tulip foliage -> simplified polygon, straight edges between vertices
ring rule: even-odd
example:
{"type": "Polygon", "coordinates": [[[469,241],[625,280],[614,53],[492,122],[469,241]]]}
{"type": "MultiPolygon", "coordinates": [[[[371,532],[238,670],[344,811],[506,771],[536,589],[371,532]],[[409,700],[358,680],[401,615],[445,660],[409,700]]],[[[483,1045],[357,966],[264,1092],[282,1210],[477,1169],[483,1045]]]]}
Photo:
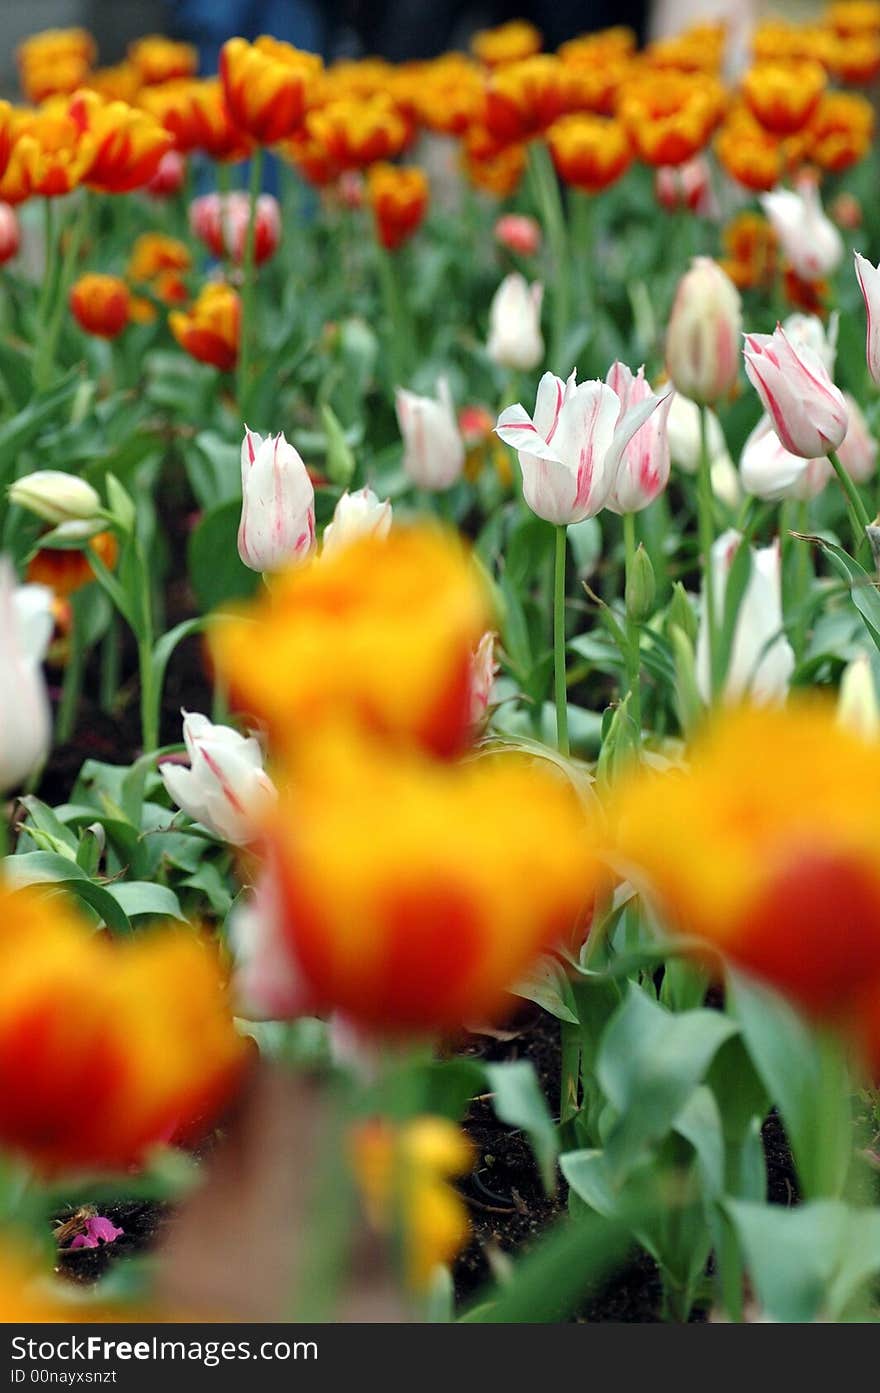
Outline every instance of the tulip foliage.
{"type": "Polygon", "coordinates": [[[205,1308],[197,1284],[171,1315],[250,1319],[256,1299],[237,1274],[261,1271],[268,1229],[292,1258],[321,1254],[321,1281],[276,1282],[264,1318],[336,1318],[373,1256],[404,1320],[584,1319],[636,1247],[657,1273],[665,1320],[880,1320],[880,491],[880,210],[871,85],[880,75],[880,5],[839,3],[806,27],[769,19],[747,35],[707,24],[639,46],[624,27],[574,37],[553,54],[525,20],[475,34],[470,51],[397,66],[378,58],[325,62],[274,37],[229,37],[209,77],[188,44],[148,35],[108,68],[82,29],[35,34],[19,48],[20,103],[0,102],[0,522],[0,1317],[64,1320],[70,1293],[45,1283],[50,1249],[63,1276],[83,1248],[115,1246],[125,1225],[91,1203],[131,1194],[169,1203],[167,1251],[84,1299],[93,1311],[135,1320],[168,1291],[176,1233],[191,1234],[192,1173],[237,1176],[251,1245],[205,1308]],[[530,1148],[504,1205],[482,1123],[489,1109],[530,1148]],[[250,1125],[267,1172],[315,1180],[298,1213],[239,1165],[250,1125]],[[528,1253],[501,1224],[488,1244],[485,1216],[527,1213],[528,1253]],[[773,1129],[796,1207],[779,1204],[773,1129]],[[296,1116],[267,1122],[264,1089],[296,1116]],[[329,1120],[311,1129],[306,1093],[329,1120]]]}

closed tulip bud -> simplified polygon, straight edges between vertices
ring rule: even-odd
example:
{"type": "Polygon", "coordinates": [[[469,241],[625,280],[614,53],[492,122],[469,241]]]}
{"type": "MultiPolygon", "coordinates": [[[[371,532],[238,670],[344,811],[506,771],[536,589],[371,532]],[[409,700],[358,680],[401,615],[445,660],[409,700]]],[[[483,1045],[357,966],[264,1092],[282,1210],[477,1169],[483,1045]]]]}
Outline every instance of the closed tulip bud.
{"type": "Polygon", "coordinates": [[[658,203],[669,212],[686,209],[700,216],[708,216],[714,205],[710,168],[704,157],[699,156],[679,166],[661,166],[655,172],[655,193],[658,203]]]}
{"type": "Polygon", "coordinates": [[[73,520],[92,520],[98,516],[102,507],[100,497],[92,486],[77,476],[56,470],[39,470],[16,480],[10,487],[8,493],[10,502],[24,508],[50,523],[56,525],[73,520]]]}
{"type": "Polygon", "coordinates": [[[855,252],[856,273],[865,303],[867,320],[866,356],[868,369],[874,382],[880,386],[880,268],[876,267],[860,253],[855,252]]]}
{"type": "Polygon", "coordinates": [[[671,313],[666,338],[666,364],[669,375],[677,391],[693,401],[703,404],[715,403],[732,389],[736,381],[741,323],[741,301],[736,287],[719,265],[708,257],[697,257],[679,283],[671,313]]]}
{"type": "Polygon", "coordinates": [[[247,845],[256,836],[260,817],[275,795],[274,786],[263,768],[261,748],[255,737],[244,737],[230,727],[213,724],[205,715],[184,712],[183,737],[190,763],[189,767],[167,760],[160,765],[160,772],[168,794],[181,810],[222,839],[235,845],[247,845]]]}
{"type": "Polygon", "coordinates": [[[18,254],[20,243],[20,227],[17,215],[14,210],[9,204],[0,202],[0,265],[6,262],[18,254]]]}
{"type": "Polygon", "coordinates": [[[868,481],[876,472],[878,445],[857,402],[848,392],[843,394],[847,406],[849,421],[847,433],[838,451],[838,457],[845,470],[856,484],[862,484],[868,481]]]}
{"type": "MultiPolygon", "coordinates": [[[[670,472],[670,451],[667,430],[667,419],[673,395],[667,392],[660,406],[637,431],[625,448],[619,462],[611,492],[606,505],[613,512],[621,514],[638,512],[649,505],[667,486],[670,472]]],[[[631,409],[652,398],[653,394],[641,367],[635,377],[626,365],[616,362],[607,373],[606,382],[616,391],[621,402],[620,420],[631,409]]]]}
{"type": "Polygon", "coordinates": [[[502,367],[527,373],[538,366],[544,357],[544,343],[540,326],[543,286],[538,283],[529,284],[519,273],[513,273],[504,279],[493,297],[489,314],[488,356],[502,367]]]}
{"type": "Polygon", "coordinates": [[[444,378],[437,383],[437,398],[424,397],[399,387],[395,395],[396,414],[404,444],[403,468],[412,482],[419,488],[440,492],[452,487],[460,477],[465,464],[465,448],[459,429],[449,386],[444,378]]]}
{"type": "Polygon", "coordinates": [[[796,190],[778,189],[761,197],[763,209],[775,232],[784,254],[795,273],[802,280],[810,282],[823,279],[834,273],[842,261],[844,246],[839,230],[824,213],[815,179],[809,178],[801,181],[796,190]]]}
{"type": "Polygon", "coordinates": [[[14,574],[8,560],[0,557],[0,792],[5,793],[20,786],[43,762],[49,749],[51,736],[50,706],[41,665],[53,631],[52,591],[40,585],[16,586],[14,574]]]}
{"type": "MultiPolygon", "coordinates": [[[[244,261],[250,217],[250,199],[247,193],[235,191],[224,195],[213,193],[196,198],[190,206],[189,218],[191,229],[216,257],[229,259],[238,266],[244,261]]],[[[277,250],[281,237],[281,220],[279,202],[270,194],[260,194],[256,203],[254,233],[254,260],[257,265],[271,258],[277,250]]]]}
{"type": "MultiPolygon", "coordinates": [[[[780,549],[778,542],[764,548],[751,550],[750,576],[739,606],[724,687],[724,698],[729,701],[738,701],[746,697],[760,703],[784,701],[794,666],[794,653],[783,632],[780,549]]],[[[740,534],[730,529],[713,543],[708,578],[713,587],[716,614],[724,614],[728,581],[739,547],[744,544],[740,534]]],[[[710,699],[709,647],[704,594],[702,605],[696,656],[698,686],[705,702],[710,699]]]]}
{"type": "Polygon", "coordinates": [[[807,345],[797,348],[790,342],[781,326],[777,326],[773,335],[747,334],[744,352],[746,371],[772,421],[781,442],[791,453],[810,459],[824,456],[841,445],[848,430],[848,412],[843,396],[831,379],[821,358],[807,345]]]}
{"type": "Polygon", "coordinates": [[[695,643],[697,637],[698,627],[697,617],[694,606],[680,581],[676,581],[673,586],[672,594],[667,613],[667,624],[668,628],[676,627],[682,631],[691,644],[695,643]]]}
{"type": "Polygon", "coordinates": [[[839,724],[868,740],[877,740],[880,735],[880,705],[871,660],[864,652],[851,661],[844,670],[840,683],[837,707],[837,718],[839,724]]]}
{"type": "Polygon", "coordinates": [[[520,403],[508,408],[499,417],[495,431],[504,442],[516,448],[522,473],[524,500],[535,514],[557,525],[569,525],[595,515],[607,504],[625,448],[664,399],[652,393],[628,408],[611,386],[596,380],[577,384],[574,371],[566,382],[547,372],[539,384],[533,420],[520,403]]]}
{"type": "Polygon", "coordinates": [[[145,192],[152,197],[161,199],[173,197],[182,190],[186,176],[186,159],[177,149],[169,149],[163,155],[155,173],[145,188],[145,192]]]}
{"type": "Polygon", "coordinates": [[[474,734],[479,734],[486,725],[495,677],[498,667],[495,657],[495,634],[489,631],[482,638],[472,658],[471,665],[471,725],[474,734]]]}
{"type": "Polygon", "coordinates": [[[534,256],[540,250],[542,239],[541,227],[537,220],[529,216],[517,214],[506,214],[497,220],[494,229],[495,240],[507,250],[524,257],[534,256]]]}
{"type": "Polygon", "coordinates": [[[639,544],[626,578],[625,593],[626,610],[628,617],[637,622],[644,622],[653,612],[656,590],[654,570],[649,556],[643,545],[639,544]]]}
{"type": "Polygon", "coordinates": [[[382,538],[387,537],[392,524],[392,508],[389,500],[381,501],[368,486],[353,493],[344,492],[335,506],[332,522],[328,523],[323,533],[322,554],[328,555],[346,545],[356,538],[366,535],[371,535],[382,538]]]}
{"type": "Polygon", "coordinates": [[[306,560],[316,546],[314,489],[305,466],[298,452],[286,440],[283,433],[265,438],[247,428],[241,450],[242,512],[238,535],[238,549],[241,560],[250,569],[264,573],[273,573],[296,561],[306,560]]]}
{"type": "Polygon", "coordinates": [[[790,453],[781,443],[770,418],[764,415],[746,440],[740,462],[740,475],[743,488],[747,494],[769,501],[792,499],[807,500],[816,496],[824,487],[833,471],[826,456],[808,460],[790,453]]]}

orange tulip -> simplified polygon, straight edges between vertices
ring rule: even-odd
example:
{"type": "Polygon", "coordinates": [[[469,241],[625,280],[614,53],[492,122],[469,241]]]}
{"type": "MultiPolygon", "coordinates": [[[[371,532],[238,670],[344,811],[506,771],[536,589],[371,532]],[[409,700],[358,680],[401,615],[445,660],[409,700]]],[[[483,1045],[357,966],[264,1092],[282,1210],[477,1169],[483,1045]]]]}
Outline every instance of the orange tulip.
{"type": "Polygon", "coordinates": [[[624,54],[616,55],[611,54],[597,62],[595,57],[571,57],[563,61],[560,76],[563,109],[568,112],[590,112],[611,117],[615,112],[619,93],[633,71],[633,63],[630,57],[624,54]]]}
{"type": "Polygon", "coordinates": [[[59,97],[46,102],[37,112],[17,113],[13,115],[13,143],[9,162],[0,184],[0,198],[14,204],[34,195],[53,197],[66,195],[84,181],[96,153],[95,140],[91,133],[83,128],[71,113],[67,99],[59,97]]]}
{"type": "Polygon", "coordinates": [[[226,283],[210,283],[203,287],[193,305],[186,311],[174,311],[168,316],[169,327],[174,337],[184,350],[197,360],[211,365],[223,371],[230,370],[236,363],[239,349],[241,310],[239,295],[226,283]]]}
{"type": "Polygon", "coordinates": [[[210,1123],[238,1080],[244,1060],[244,1044],[234,1030],[215,953],[191,931],[163,930],[118,941],[107,940],[73,917],[58,901],[33,891],[0,890],[0,1069],[4,1082],[0,1103],[0,1141],[46,1171],[117,1168],[141,1161],[149,1147],[210,1123]]]}
{"type": "Polygon", "coordinates": [[[226,107],[219,79],[212,78],[189,84],[189,131],[193,147],[203,151],[213,159],[222,163],[235,163],[247,157],[251,149],[251,141],[233,123],[226,107]]]}
{"type": "Polygon", "coordinates": [[[613,184],[626,172],[632,162],[633,150],[627,130],[619,121],[583,113],[573,113],[562,117],[550,127],[547,133],[547,143],[557,171],[565,182],[587,193],[597,193],[613,184]]]}
{"type": "Polygon", "coordinates": [[[471,39],[471,50],[480,62],[491,68],[498,67],[526,59],[541,52],[543,40],[540,30],[526,20],[513,20],[496,27],[479,31],[471,39]]]}
{"type": "Polygon", "coordinates": [[[380,1034],[455,1032],[469,1021],[491,1019],[540,953],[582,933],[599,880],[595,829],[570,784],[548,765],[508,753],[462,763],[442,764],[415,753],[403,754],[341,731],[310,732],[297,757],[294,780],[265,823],[265,845],[277,878],[279,926],[315,1009],[338,1009],[350,1020],[380,1034]]]}
{"type": "Polygon", "coordinates": [[[136,284],[149,284],[166,272],[184,272],[190,269],[191,257],[188,247],[181,241],[162,233],[149,232],[140,235],[134,243],[127,267],[127,277],[136,284]]]}
{"type": "MultiPolygon", "coordinates": [[[[94,580],[95,576],[88,554],[84,551],[52,548],[40,548],[28,563],[26,577],[28,582],[44,585],[52,589],[56,597],[63,600],[94,580]]],[[[89,548],[95,552],[106,567],[111,570],[115,567],[118,556],[118,545],[113,532],[101,532],[89,539],[89,548]]]]}
{"type": "Polygon", "coordinates": [[[84,180],[91,186],[103,192],[124,193],[145,186],[155,175],[163,156],[173,145],[172,137],[152,114],[119,101],[106,103],[95,93],[84,91],[77,94],[70,102],[70,113],[84,133],[88,133],[94,143],[94,153],[84,180]]]}
{"type": "Polygon", "coordinates": [[[311,89],[322,71],[321,59],[315,55],[301,51],[286,43],[263,35],[252,44],[242,38],[231,38],[224,44],[220,58],[220,78],[226,104],[234,124],[260,144],[273,144],[292,134],[301,124],[308,106],[311,89]]]}
{"type": "Polygon", "coordinates": [[[600,65],[606,61],[630,57],[634,54],[637,47],[637,35],[633,29],[622,25],[608,28],[592,33],[581,35],[562,44],[558,51],[563,62],[586,63],[600,65]]]}
{"type": "Polygon", "coordinates": [[[463,136],[474,122],[480,119],[484,105],[484,74],[480,68],[460,55],[449,54],[423,65],[413,93],[413,100],[418,118],[427,128],[440,134],[463,136]]]}
{"type": "Polygon", "coordinates": [[[839,727],[832,708],[813,702],[789,703],[786,708],[743,709],[721,716],[692,750],[688,769],[658,776],[644,773],[620,788],[611,808],[618,850],[628,872],[655,892],[671,926],[692,935],[787,994],[808,1010],[825,1017],[845,1014],[854,997],[872,980],[880,981],[880,747],[839,727]]]}
{"type": "Polygon", "coordinates": [[[771,286],[776,273],[778,246],[776,235],[769,221],[760,214],[747,210],[737,215],[724,229],[722,235],[725,256],[719,263],[739,290],[771,286]]]}
{"type": "Polygon", "coordinates": [[[556,56],[538,55],[491,71],[487,82],[483,121],[491,135],[501,142],[520,142],[530,139],[546,130],[565,110],[565,93],[563,65],[556,56]]]}
{"type": "Polygon", "coordinates": [[[88,273],[79,278],[71,288],[69,301],[71,310],[78,323],[88,333],[108,339],[116,338],[129,322],[130,296],[126,283],[116,276],[93,273],[88,273]]]}
{"type": "Polygon", "coordinates": [[[839,36],[849,37],[880,33],[880,3],[876,0],[836,0],[828,6],[826,21],[839,36]]]}
{"type": "Polygon", "coordinates": [[[835,34],[827,26],[794,24],[781,20],[767,20],[754,28],[752,39],[752,51],[756,63],[782,64],[801,61],[818,62],[828,71],[832,66],[835,47],[835,34]]]}
{"type": "Polygon", "coordinates": [[[691,159],[705,147],[723,114],[725,99],[723,89],[716,79],[704,74],[685,74],[658,71],[642,73],[638,78],[625,84],[620,95],[617,115],[629,132],[639,159],[652,166],[675,166],[691,159]]]}
{"type": "Polygon", "coordinates": [[[411,130],[391,99],[384,94],[361,100],[338,99],[308,114],[305,127],[307,138],[323,146],[329,159],[339,170],[362,168],[379,160],[388,160],[399,154],[408,142],[411,130]]]}
{"type": "Polygon", "coordinates": [[[526,162],[525,146],[518,144],[498,144],[483,127],[470,127],[462,146],[462,166],[467,177],[474,186],[499,198],[509,197],[518,188],[525,170],[526,162]]]}
{"type": "Polygon", "coordinates": [[[55,94],[71,93],[84,83],[96,55],[96,47],[90,34],[81,28],[47,30],[32,36],[20,45],[16,53],[22,89],[31,103],[38,103],[55,94]]]}
{"type": "Polygon", "coordinates": [[[746,104],[756,119],[765,129],[778,136],[787,136],[804,129],[818,105],[827,81],[825,70],[820,63],[813,61],[803,61],[796,63],[760,63],[744,74],[741,85],[742,95],[746,104]]]}
{"type": "Polygon", "coordinates": [[[192,77],[198,70],[198,51],[194,46],[159,35],[149,35],[135,41],[128,46],[128,59],[138,74],[143,85],[153,85],[180,78],[192,77]]]}
{"type": "Polygon", "coordinates": [[[486,589],[472,559],[455,537],[429,528],[398,528],[386,540],[365,536],[316,563],[297,568],[273,582],[273,588],[240,617],[218,621],[210,637],[214,660],[239,705],[266,723],[278,750],[296,748],[327,718],[352,720],[396,743],[417,744],[444,758],[459,753],[469,742],[471,654],[490,624],[491,610],[486,589]]]}
{"type": "Polygon", "coordinates": [[[139,74],[132,64],[125,62],[115,65],[97,69],[91,72],[81,86],[96,93],[107,101],[124,101],[131,105],[136,105],[142,84],[139,74]]]}
{"type": "Polygon", "coordinates": [[[770,191],[778,185],[795,160],[795,145],[768,132],[752,115],[747,107],[741,106],[732,110],[719,131],[714,143],[715,152],[726,173],[739,184],[755,192],[770,191]]]}
{"type": "Polygon", "coordinates": [[[341,171],[323,143],[309,135],[307,129],[302,127],[278,147],[281,154],[292,163],[305,180],[317,188],[323,188],[335,183],[339,178],[341,171]]]}
{"type": "Polygon", "coordinates": [[[175,149],[182,154],[188,154],[199,146],[200,124],[196,109],[198,94],[203,84],[191,79],[177,79],[162,84],[145,88],[138,94],[138,103],[141,108],[152,115],[173,138],[175,149]]]}
{"type": "Polygon", "coordinates": [[[824,170],[839,174],[865,157],[870,150],[875,120],[873,105],[864,97],[853,93],[829,92],[824,95],[804,133],[807,154],[810,160],[824,170]]]}
{"type": "Polygon", "coordinates": [[[417,167],[405,167],[380,162],[372,166],[368,173],[368,197],[373,213],[377,234],[382,245],[388,250],[394,250],[415,233],[424,219],[429,199],[429,185],[424,171],[417,167]]]}

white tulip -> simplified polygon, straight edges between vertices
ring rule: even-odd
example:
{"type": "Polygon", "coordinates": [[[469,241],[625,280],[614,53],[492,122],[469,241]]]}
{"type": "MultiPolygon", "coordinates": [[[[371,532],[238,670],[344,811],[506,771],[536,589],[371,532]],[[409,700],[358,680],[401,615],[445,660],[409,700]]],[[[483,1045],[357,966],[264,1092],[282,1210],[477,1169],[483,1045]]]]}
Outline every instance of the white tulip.
{"type": "Polygon", "coordinates": [[[56,525],[71,521],[86,521],[94,519],[101,509],[101,500],[94,488],[78,476],[57,470],[39,470],[18,479],[7,490],[10,502],[28,510],[50,523],[56,525]]]}
{"type": "Polygon", "coordinates": [[[529,284],[520,273],[512,273],[503,280],[494,295],[489,312],[489,335],[487,343],[487,355],[497,364],[510,370],[531,372],[543,361],[545,351],[540,322],[544,286],[538,283],[529,284]]]}
{"type": "Polygon", "coordinates": [[[189,768],[166,760],[160,766],[160,773],[169,795],[181,810],[222,839],[235,845],[246,845],[255,838],[261,816],[275,795],[274,785],[264,770],[260,745],[255,737],[245,737],[230,727],[213,724],[205,715],[184,712],[183,735],[190,762],[189,768]]]}
{"type": "Polygon", "coordinates": [[[377,495],[367,486],[353,493],[344,492],[337,502],[331,522],[324,529],[321,554],[326,555],[338,550],[358,537],[370,535],[383,539],[388,535],[392,521],[392,507],[389,501],[380,501],[377,495]]]}
{"type": "MultiPolygon", "coordinates": [[[[795,663],[794,653],[783,632],[780,549],[778,542],[764,548],[751,550],[750,577],[739,607],[723,693],[724,700],[735,701],[748,697],[757,702],[778,702],[785,698],[795,663]]],[[[743,537],[737,532],[729,529],[713,544],[709,571],[717,615],[723,615],[729,574],[743,537]]],[[[696,650],[696,673],[699,690],[704,700],[710,700],[710,659],[704,594],[696,650]]]]}
{"type": "Polygon", "coordinates": [[[306,560],[316,546],[314,489],[303,461],[296,449],[287,442],[283,433],[265,439],[246,427],[241,450],[242,510],[238,536],[238,549],[241,560],[250,569],[263,573],[275,573],[293,562],[306,560]]]}
{"type": "Polygon", "coordinates": [[[844,245],[840,232],[823,210],[817,185],[811,177],[800,181],[796,190],[778,189],[761,196],[760,202],[779,240],[783,252],[798,278],[810,282],[823,279],[836,271],[844,255],[844,245]]]}
{"type": "Polygon", "coordinates": [[[417,487],[432,491],[444,491],[456,483],[463,471],[465,460],[465,448],[459,429],[447,380],[439,379],[436,398],[421,396],[403,388],[398,388],[395,395],[396,413],[404,444],[403,468],[410,479],[417,487]]]}
{"type": "Polygon", "coordinates": [[[4,793],[21,785],[46,758],[51,741],[51,716],[49,700],[41,664],[53,632],[52,593],[48,588],[37,585],[17,586],[12,566],[6,558],[0,558],[0,792],[4,793]]]}
{"type": "Polygon", "coordinates": [[[880,736],[880,705],[871,660],[867,653],[861,653],[845,667],[840,681],[837,708],[837,719],[839,724],[869,740],[877,740],[880,736]]]}

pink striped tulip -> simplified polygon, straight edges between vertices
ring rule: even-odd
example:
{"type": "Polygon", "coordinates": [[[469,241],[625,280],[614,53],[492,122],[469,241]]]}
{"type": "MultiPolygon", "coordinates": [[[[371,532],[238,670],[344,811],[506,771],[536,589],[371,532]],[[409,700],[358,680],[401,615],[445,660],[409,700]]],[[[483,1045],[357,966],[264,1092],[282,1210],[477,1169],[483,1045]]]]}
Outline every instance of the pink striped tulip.
{"type": "Polygon", "coordinates": [[[523,481],[523,492],[526,503],[536,515],[556,525],[568,525],[596,515],[606,505],[616,480],[618,467],[626,447],[664,398],[653,393],[629,408],[613,388],[600,380],[577,383],[574,371],[566,383],[551,373],[544,374],[538,388],[533,420],[519,403],[504,410],[495,427],[500,439],[517,450],[523,481]]]}
{"type": "Polygon", "coordinates": [[[238,549],[241,560],[250,569],[264,573],[273,573],[294,562],[308,559],[316,544],[314,489],[301,456],[286,440],[283,434],[264,438],[246,427],[241,453],[242,491],[243,501],[238,537],[238,549]]]}
{"type": "Polygon", "coordinates": [[[691,267],[679,282],[668,325],[666,340],[666,360],[667,370],[676,390],[686,397],[701,404],[713,404],[730,391],[736,382],[741,321],[741,301],[736,287],[720,266],[709,257],[694,257],[691,267]]]}
{"type": "Polygon", "coordinates": [[[866,358],[870,375],[876,384],[880,386],[880,267],[876,267],[865,257],[856,251],[855,256],[855,265],[856,273],[865,302],[867,319],[866,358]]]}
{"type": "Polygon", "coordinates": [[[747,335],[744,350],[746,372],[773,422],[774,428],[784,448],[793,454],[809,460],[837,450],[845,438],[849,424],[847,407],[842,394],[834,384],[820,356],[804,343],[795,348],[779,324],[772,335],[756,334],[747,335]]]}
{"type": "MultiPolygon", "coordinates": [[[[672,392],[662,398],[662,404],[636,432],[623,451],[606,507],[617,514],[634,513],[646,508],[667,486],[670,473],[670,447],[667,430],[667,421],[673,398],[672,392]]],[[[641,366],[636,376],[624,363],[615,362],[609,370],[605,381],[617,394],[621,403],[621,420],[629,410],[654,397],[641,366]]]]}

